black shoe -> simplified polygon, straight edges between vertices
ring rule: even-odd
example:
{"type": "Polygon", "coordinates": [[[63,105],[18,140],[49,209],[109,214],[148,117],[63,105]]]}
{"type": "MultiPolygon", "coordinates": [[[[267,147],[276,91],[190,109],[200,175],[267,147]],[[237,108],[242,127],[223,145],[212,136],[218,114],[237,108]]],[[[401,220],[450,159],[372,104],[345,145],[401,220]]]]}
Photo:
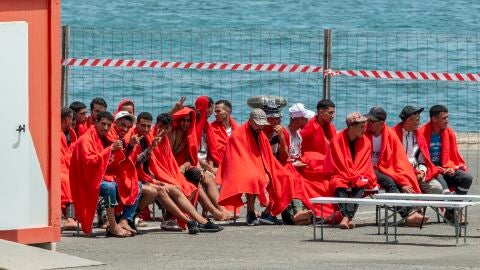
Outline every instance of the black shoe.
{"type": "Polygon", "coordinates": [[[252,213],[247,213],[246,219],[247,223],[247,225],[252,226],[256,226],[260,225],[259,221],[255,213],[256,212],[250,212],[252,213]]]}
{"type": "Polygon", "coordinates": [[[259,221],[261,224],[272,225],[283,225],[283,223],[282,221],[277,219],[277,217],[273,216],[270,214],[262,213],[260,218],[259,221]]]}
{"type": "Polygon", "coordinates": [[[223,230],[223,227],[220,226],[215,224],[209,220],[208,219],[207,223],[198,225],[200,232],[218,232],[223,230]]]}
{"type": "Polygon", "coordinates": [[[198,223],[195,221],[190,221],[188,222],[187,223],[188,233],[191,234],[196,234],[200,232],[200,229],[198,223]]]}

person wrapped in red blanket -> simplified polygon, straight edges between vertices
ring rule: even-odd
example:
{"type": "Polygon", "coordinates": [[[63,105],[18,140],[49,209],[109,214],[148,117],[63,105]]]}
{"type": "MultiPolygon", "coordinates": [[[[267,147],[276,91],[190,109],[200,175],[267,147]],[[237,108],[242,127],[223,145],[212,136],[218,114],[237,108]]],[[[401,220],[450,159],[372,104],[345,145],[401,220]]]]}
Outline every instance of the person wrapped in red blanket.
{"type": "MultiPolygon", "coordinates": [[[[456,140],[455,132],[448,126],[449,122],[449,116],[448,109],[442,105],[434,105],[429,109],[430,121],[419,129],[419,134],[422,134],[426,141],[433,164],[441,171],[436,179],[443,179],[450,188],[457,194],[463,195],[467,194],[474,178],[468,173],[468,169],[459,151],[456,140]]],[[[445,214],[446,219],[454,220],[453,209],[448,209],[445,214]]]]}
{"type": "Polygon", "coordinates": [[[266,114],[263,110],[256,108],[251,111],[249,120],[239,127],[231,136],[227,145],[224,158],[220,166],[216,176],[222,184],[220,192],[219,201],[219,205],[240,207],[243,206],[242,195],[245,194],[247,199],[247,224],[252,226],[260,224],[255,212],[255,201],[257,196],[261,206],[267,206],[270,210],[271,215],[275,216],[281,213],[292,200],[294,191],[293,182],[289,174],[279,162],[275,158],[271,150],[268,140],[265,135],[261,132],[264,126],[268,125],[266,114]]]}
{"type": "Polygon", "coordinates": [[[237,122],[231,117],[232,109],[232,105],[230,101],[226,100],[219,100],[215,102],[214,113],[215,121],[211,123],[211,127],[210,128],[214,134],[215,144],[220,161],[223,159],[224,154],[228,140],[233,131],[235,131],[239,126],[237,122]]]}
{"type": "Polygon", "coordinates": [[[71,193],[69,174],[70,162],[71,154],[73,146],[77,139],[76,134],[72,127],[72,121],[74,112],[69,108],[64,107],[61,111],[61,127],[62,131],[60,136],[61,136],[60,158],[61,162],[61,205],[62,211],[64,218],[63,230],[72,230],[76,229],[76,223],[73,218],[75,217],[74,212],[73,201],[71,193]]]}
{"type": "MultiPolygon", "coordinates": [[[[324,169],[330,182],[330,190],[335,196],[344,198],[348,196],[347,190],[351,188],[351,196],[355,198],[362,198],[365,189],[377,188],[376,178],[371,161],[371,155],[372,147],[370,141],[365,134],[365,125],[368,119],[357,112],[347,114],[346,120],[347,128],[343,130],[332,138],[324,163],[324,169]]],[[[358,208],[358,204],[349,204],[341,203],[339,205],[343,218],[339,225],[340,229],[353,229],[355,225],[352,220],[358,208]]]]}
{"type": "MultiPolygon", "coordinates": [[[[136,127],[132,132],[134,137],[136,134],[140,139],[139,145],[133,154],[137,170],[137,174],[144,187],[149,189],[153,189],[157,198],[166,210],[188,228],[189,234],[195,234],[199,232],[217,232],[223,229],[212,222],[199,215],[189,199],[196,194],[197,186],[186,179],[180,171],[172,153],[168,139],[165,135],[168,133],[172,120],[171,116],[165,113],[157,116],[157,123],[152,131],[152,117],[150,113],[146,112],[142,112],[138,116],[136,127]]],[[[163,224],[169,221],[165,219],[162,225],[162,229],[172,229],[163,224]]]]}
{"type": "MultiPolygon", "coordinates": [[[[421,193],[416,175],[412,169],[402,145],[395,132],[385,124],[387,115],[384,109],[380,107],[372,107],[366,117],[368,118],[367,135],[372,144],[372,162],[377,179],[378,184],[388,193],[397,193],[401,192],[410,193],[421,193]]],[[[410,208],[406,207],[400,209],[399,213],[405,221],[406,226],[417,226],[428,221],[428,217],[423,216],[410,208]]]]}
{"type": "Polygon", "coordinates": [[[441,182],[435,177],[443,171],[436,167],[431,160],[427,144],[424,137],[420,134],[418,132],[420,121],[420,115],[424,108],[418,108],[408,105],[404,107],[399,115],[401,122],[396,125],[393,129],[402,143],[409,162],[411,164],[417,178],[421,191],[428,194],[445,194],[450,193],[448,187],[444,181],[441,182]]]}
{"type": "MultiPolygon", "coordinates": [[[[82,135],[73,148],[69,174],[70,176],[72,196],[74,203],[76,216],[82,225],[83,232],[90,235],[99,194],[103,197],[109,224],[107,235],[122,237],[131,236],[137,232],[127,223],[133,219],[140,195],[135,168],[128,156],[125,143],[118,139],[108,139],[114,117],[108,112],[98,112],[95,124],[82,135]],[[116,220],[114,207],[119,204],[123,205],[123,212],[118,225],[116,220]]],[[[117,114],[115,125],[126,133],[133,123],[134,116],[117,114]]]]}

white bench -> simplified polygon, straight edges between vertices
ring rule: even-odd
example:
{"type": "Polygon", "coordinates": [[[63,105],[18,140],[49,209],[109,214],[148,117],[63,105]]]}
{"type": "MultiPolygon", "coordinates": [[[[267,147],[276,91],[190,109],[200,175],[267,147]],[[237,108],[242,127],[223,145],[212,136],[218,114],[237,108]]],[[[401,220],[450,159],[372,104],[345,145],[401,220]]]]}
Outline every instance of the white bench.
{"type": "MultiPolygon", "coordinates": [[[[372,195],[373,198],[380,199],[389,199],[412,200],[417,200],[438,201],[451,201],[474,202],[480,202],[480,195],[471,195],[445,194],[426,194],[404,193],[379,193],[372,195]]],[[[438,218],[442,216],[443,220],[451,224],[451,222],[443,217],[440,212],[437,207],[431,207],[436,213],[438,218]]],[[[465,218],[465,222],[467,222],[466,217],[465,218]]]]}
{"type": "MultiPolygon", "coordinates": [[[[323,204],[352,203],[362,205],[371,205],[383,207],[385,210],[385,215],[384,226],[386,238],[386,242],[389,243],[389,211],[393,211],[394,227],[394,242],[397,242],[397,226],[398,228],[397,219],[397,207],[437,207],[453,208],[456,215],[461,216],[465,209],[465,215],[468,214],[466,210],[468,206],[472,206],[479,203],[477,202],[467,202],[432,200],[408,200],[386,199],[375,199],[353,198],[325,197],[311,198],[310,200],[313,205],[320,204],[321,216],[323,216],[323,204]]],[[[455,229],[456,244],[458,244],[461,228],[462,226],[464,229],[464,244],[466,241],[467,223],[463,224],[460,224],[460,218],[456,218],[454,223],[455,229]]],[[[322,219],[319,222],[321,230],[321,236],[320,240],[324,241],[324,234],[323,229],[325,221],[326,220],[322,219]]],[[[314,240],[316,240],[316,232],[317,222],[314,214],[313,227],[314,240]]],[[[378,234],[380,234],[380,224],[378,224],[378,234]]]]}

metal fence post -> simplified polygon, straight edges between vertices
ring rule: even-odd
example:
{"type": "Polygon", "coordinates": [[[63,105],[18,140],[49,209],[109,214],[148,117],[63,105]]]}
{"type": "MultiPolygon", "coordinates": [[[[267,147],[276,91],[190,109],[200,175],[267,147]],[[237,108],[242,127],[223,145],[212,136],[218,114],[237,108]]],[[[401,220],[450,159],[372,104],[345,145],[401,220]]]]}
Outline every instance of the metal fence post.
{"type": "MultiPolygon", "coordinates": [[[[324,53],[323,64],[324,70],[326,70],[331,69],[332,57],[332,30],[330,29],[324,29],[324,53]]],[[[328,76],[323,76],[323,83],[322,87],[323,93],[323,99],[327,99],[326,98],[330,99],[331,93],[331,83],[330,76],[326,75],[328,76]]]]}
{"type": "MultiPolygon", "coordinates": [[[[62,107],[64,107],[68,106],[68,77],[69,73],[68,66],[63,66],[62,64],[61,74],[61,78],[62,82],[61,87],[61,103],[62,107]]],[[[69,55],[70,31],[70,26],[66,25],[68,26],[62,26],[62,62],[64,60],[63,59],[67,59],[69,55]]]]}

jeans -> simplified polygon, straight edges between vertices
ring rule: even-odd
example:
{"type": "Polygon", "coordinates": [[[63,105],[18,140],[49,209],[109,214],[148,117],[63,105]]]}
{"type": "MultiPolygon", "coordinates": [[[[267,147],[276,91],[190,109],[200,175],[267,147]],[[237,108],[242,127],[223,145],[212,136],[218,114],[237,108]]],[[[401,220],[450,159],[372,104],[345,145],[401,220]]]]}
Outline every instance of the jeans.
{"type": "MultiPolygon", "coordinates": [[[[358,208],[358,204],[344,203],[338,203],[339,207],[343,216],[348,218],[353,219],[354,216],[358,208]]],[[[354,198],[363,198],[364,188],[352,188],[351,197],[354,198]]],[[[347,198],[349,197],[347,191],[347,189],[343,188],[337,188],[335,191],[335,196],[341,198],[347,198]]]]}
{"type": "MultiPolygon", "coordinates": [[[[115,182],[101,181],[100,190],[100,194],[104,199],[104,204],[105,208],[112,208],[118,205],[117,196],[117,183],[115,182]]],[[[135,214],[140,198],[142,185],[139,181],[139,193],[133,205],[128,205],[123,207],[122,217],[130,221],[134,221],[135,214]]]]}
{"type": "Polygon", "coordinates": [[[449,187],[454,187],[456,191],[454,192],[457,194],[462,195],[466,195],[468,192],[473,181],[473,176],[461,170],[457,170],[453,176],[446,175],[446,174],[437,176],[437,179],[445,181],[449,187]]]}

